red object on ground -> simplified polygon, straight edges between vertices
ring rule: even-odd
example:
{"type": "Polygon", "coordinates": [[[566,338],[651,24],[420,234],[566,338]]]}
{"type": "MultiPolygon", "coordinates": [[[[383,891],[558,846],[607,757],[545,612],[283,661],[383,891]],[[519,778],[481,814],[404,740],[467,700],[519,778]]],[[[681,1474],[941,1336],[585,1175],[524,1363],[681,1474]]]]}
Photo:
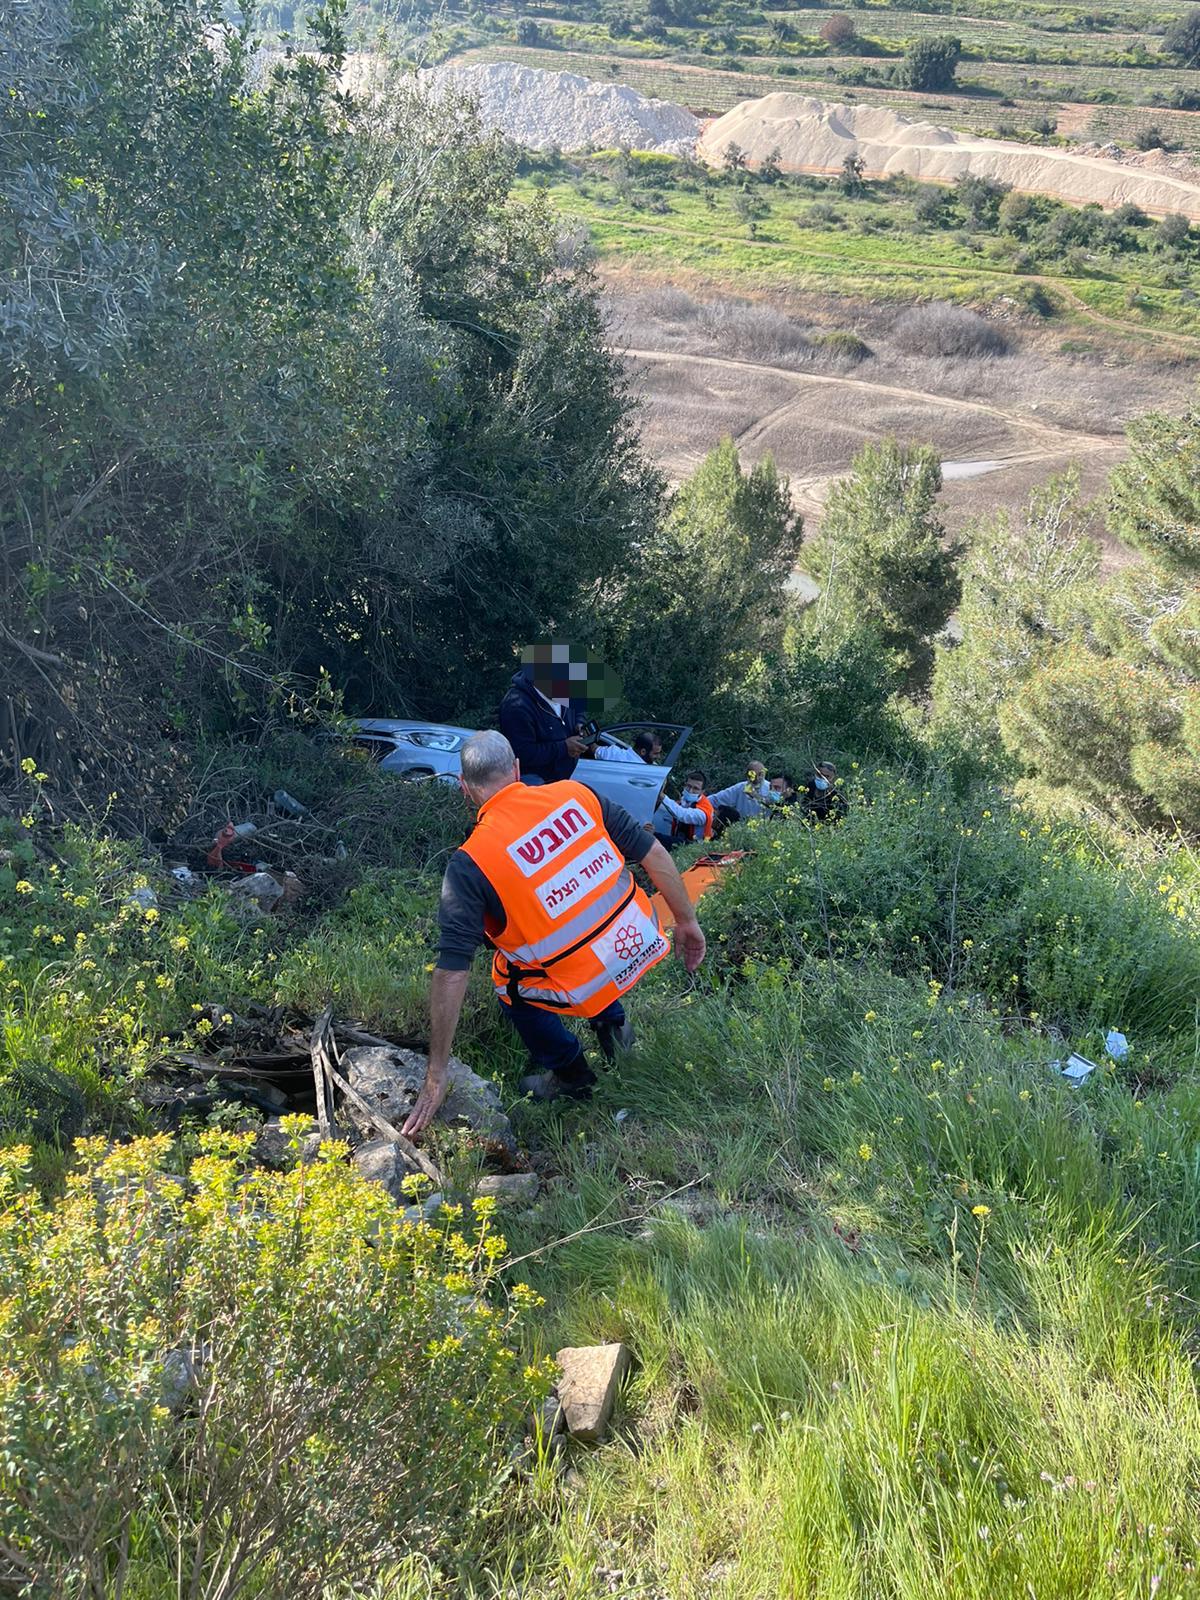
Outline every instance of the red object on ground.
{"type": "Polygon", "coordinates": [[[237,871],[248,874],[257,870],[255,863],[242,860],[225,860],[224,851],[238,839],[258,831],[253,823],[233,824],[227,822],[216,835],[206,856],[207,865],[212,869],[237,871]]]}

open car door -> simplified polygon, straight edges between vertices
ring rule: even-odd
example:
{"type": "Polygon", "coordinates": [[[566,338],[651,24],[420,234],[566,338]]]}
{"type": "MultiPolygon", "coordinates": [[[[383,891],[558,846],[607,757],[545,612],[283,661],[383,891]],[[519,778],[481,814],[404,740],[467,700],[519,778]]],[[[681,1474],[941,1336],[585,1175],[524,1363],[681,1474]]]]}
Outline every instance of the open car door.
{"type": "Polygon", "coordinates": [[[586,757],[578,761],[572,778],[590,787],[598,795],[619,804],[643,825],[650,823],[667,780],[692,730],[692,726],[648,721],[637,721],[604,728],[599,734],[599,744],[627,753],[629,758],[620,760],[586,757]],[[663,747],[662,762],[648,765],[635,756],[628,741],[642,731],[658,734],[663,747]]]}

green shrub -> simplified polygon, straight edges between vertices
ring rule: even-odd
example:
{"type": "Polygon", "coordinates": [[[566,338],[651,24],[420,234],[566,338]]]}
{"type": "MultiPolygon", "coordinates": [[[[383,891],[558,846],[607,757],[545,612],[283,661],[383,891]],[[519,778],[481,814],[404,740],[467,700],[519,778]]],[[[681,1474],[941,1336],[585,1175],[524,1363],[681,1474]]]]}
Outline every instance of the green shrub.
{"type": "Polygon", "coordinates": [[[816,342],[821,349],[829,355],[839,360],[852,364],[857,364],[873,354],[870,346],[856,334],[847,330],[834,330],[819,337],[816,342]]]}
{"type": "Polygon", "coordinates": [[[1192,1025],[1200,974],[1200,939],[1179,898],[1151,888],[1097,856],[1078,833],[1036,824],[1000,800],[960,799],[937,777],[925,785],[880,773],[866,785],[851,786],[849,816],[835,829],[768,822],[750,830],[755,856],[721,894],[704,904],[705,920],[723,965],[737,967],[747,956],[769,960],[814,952],[836,958],[880,957],[896,972],[924,973],[964,994],[979,993],[1000,1010],[1019,1009],[1072,1028],[1118,1025],[1146,1036],[1192,1025]]]}
{"type": "Polygon", "coordinates": [[[533,1298],[520,1289],[501,1312],[483,1299],[506,1245],[489,1226],[491,1202],[476,1202],[474,1223],[461,1226],[461,1209],[444,1209],[437,1223],[404,1224],[388,1195],[342,1162],[340,1145],[315,1164],[278,1174],[247,1169],[251,1136],[212,1133],[183,1180],[169,1138],[146,1139],[106,1152],[99,1141],[80,1143],[80,1165],[60,1199],[46,1203],[26,1183],[21,1149],[0,1156],[0,1318],[4,1350],[0,1399],[0,1511],[6,1567],[25,1591],[74,1597],[175,1594],[177,1571],[187,1575],[180,1593],[288,1600],[363,1581],[410,1552],[445,1555],[492,1493],[505,1444],[545,1383],[541,1369],[523,1369],[509,1343],[519,1310],[533,1298]]]}

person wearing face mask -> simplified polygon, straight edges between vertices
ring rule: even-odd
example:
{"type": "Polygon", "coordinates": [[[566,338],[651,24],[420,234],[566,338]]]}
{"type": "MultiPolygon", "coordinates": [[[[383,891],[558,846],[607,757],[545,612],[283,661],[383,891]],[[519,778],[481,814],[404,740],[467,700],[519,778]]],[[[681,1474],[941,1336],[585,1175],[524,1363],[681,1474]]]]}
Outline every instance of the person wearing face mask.
{"type": "Polygon", "coordinates": [[[698,839],[708,840],[713,837],[715,810],[712,801],[705,795],[706,775],[697,769],[685,774],[680,801],[676,802],[664,794],[653,821],[655,836],[669,848],[698,839]]]}
{"type": "Polygon", "coordinates": [[[775,797],[775,808],[774,815],[784,815],[795,805],[799,797],[791,774],[782,770],[770,776],[769,785],[775,797]]]}
{"type": "Polygon", "coordinates": [[[847,803],[838,785],[837,772],[834,763],[824,762],[816,765],[813,776],[805,786],[804,793],[805,816],[808,820],[823,823],[839,823],[847,812],[847,803]]]}
{"type": "Polygon", "coordinates": [[[767,780],[765,764],[760,761],[752,761],[749,766],[747,778],[707,797],[713,807],[716,822],[723,827],[735,822],[760,817],[780,801],[781,795],[767,780]]]}

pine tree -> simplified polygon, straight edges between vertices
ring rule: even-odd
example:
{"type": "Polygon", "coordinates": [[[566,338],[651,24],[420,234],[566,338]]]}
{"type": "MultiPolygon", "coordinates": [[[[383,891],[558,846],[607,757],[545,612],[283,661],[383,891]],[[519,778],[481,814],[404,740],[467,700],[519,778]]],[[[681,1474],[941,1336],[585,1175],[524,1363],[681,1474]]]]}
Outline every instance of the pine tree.
{"type": "Polygon", "coordinates": [[[816,565],[823,592],[812,613],[816,625],[845,633],[863,625],[875,628],[913,687],[924,684],[931,666],[931,639],[942,629],[959,601],[960,585],[957,570],[958,545],[949,544],[937,512],[937,498],[942,485],[940,465],[932,448],[905,448],[893,439],[866,446],[854,460],[851,473],[833,488],[824,517],[816,565]]]}

